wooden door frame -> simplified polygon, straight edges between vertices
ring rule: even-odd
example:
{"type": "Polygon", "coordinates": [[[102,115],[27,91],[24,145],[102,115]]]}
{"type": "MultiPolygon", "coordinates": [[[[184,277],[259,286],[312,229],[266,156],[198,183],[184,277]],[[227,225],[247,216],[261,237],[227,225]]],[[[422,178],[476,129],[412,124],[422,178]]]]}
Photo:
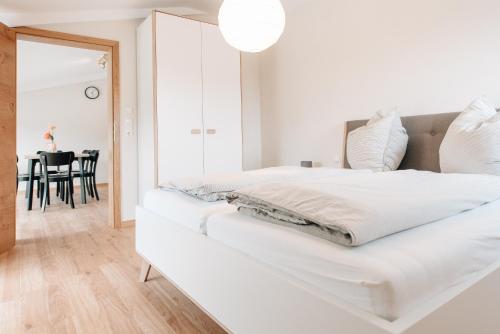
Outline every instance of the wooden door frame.
{"type": "Polygon", "coordinates": [[[0,175],[0,253],[6,252],[15,245],[16,233],[16,183],[15,179],[16,171],[15,166],[16,160],[16,36],[9,28],[0,23],[0,134],[3,140],[0,144],[0,167],[3,171],[0,175]]]}
{"type": "Polygon", "coordinates": [[[108,98],[108,118],[108,154],[109,158],[108,181],[108,203],[109,212],[108,221],[110,226],[114,228],[121,228],[121,172],[120,149],[120,93],[119,52],[119,42],[111,40],[97,38],[26,27],[17,27],[10,29],[16,33],[16,40],[26,40],[64,46],[101,51],[107,52],[110,56],[112,66],[108,66],[108,98]]]}

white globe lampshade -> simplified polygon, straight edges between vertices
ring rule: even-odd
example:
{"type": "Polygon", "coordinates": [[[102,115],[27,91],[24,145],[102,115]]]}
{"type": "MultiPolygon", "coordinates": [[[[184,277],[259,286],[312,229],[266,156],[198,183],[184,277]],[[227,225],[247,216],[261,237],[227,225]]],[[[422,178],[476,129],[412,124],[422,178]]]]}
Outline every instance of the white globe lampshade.
{"type": "Polygon", "coordinates": [[[285,27],[285,12],[281,3],[279,0],[224,0],[219,12],[219,28],[226,41],[235,48],[242,51],[256,53],[264,50],[275,44],[279,39],[283,32],[285,27]]]}

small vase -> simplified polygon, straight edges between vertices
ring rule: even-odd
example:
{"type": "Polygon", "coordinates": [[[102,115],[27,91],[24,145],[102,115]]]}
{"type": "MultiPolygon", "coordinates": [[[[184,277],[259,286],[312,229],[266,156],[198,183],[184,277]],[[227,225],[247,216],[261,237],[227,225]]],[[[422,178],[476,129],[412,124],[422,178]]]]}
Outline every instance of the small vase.
{"type": "Polygon", "coordinates": [[[57,152],[57,147],[55,142],[51,142],[49,145],[49,147],[48,151],[53,153],[57,152]]]}

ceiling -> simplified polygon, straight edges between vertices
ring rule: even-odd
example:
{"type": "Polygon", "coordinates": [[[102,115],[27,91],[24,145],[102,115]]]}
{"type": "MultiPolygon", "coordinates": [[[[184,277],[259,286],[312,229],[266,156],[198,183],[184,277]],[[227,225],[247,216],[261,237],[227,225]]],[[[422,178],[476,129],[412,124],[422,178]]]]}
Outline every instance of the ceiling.
{"type": "Polygon", "coordinates": [[[17,68],[17,79],[18,91],[22,92],[42,89],[90,81],[105,79],[107,71],[98,66],[98,60],[103,56],[104,52],[41,43],[19,40],[17,48],[18,55],[17,68]]]}
{"type": "MultiPolygon", "coordinates": [[[[146,17],[152,9],[160,9],[178,15],[194,17],[201,16],[215,20],[222,0],[84,0],[0,0],[0,21],[10,26],[33,25],[73,22],[129,19],[146,17]]],[[[300,3],[308,0],[281,0],[286,10],[300,3]]]]}
{"type": "Polygon", "coordinates": [[[44,12],[61,11],[88,10],[113,9],[137,9],[163,7],[195,7],[204,10],[208,10],[218,8],[222,1],[220,0],[87,0],[83,1],[79,0],[46,0],[42,1],[38,0],[2,0],[1,8],[10,10],[27,12],[32,11],[44,12]]]}

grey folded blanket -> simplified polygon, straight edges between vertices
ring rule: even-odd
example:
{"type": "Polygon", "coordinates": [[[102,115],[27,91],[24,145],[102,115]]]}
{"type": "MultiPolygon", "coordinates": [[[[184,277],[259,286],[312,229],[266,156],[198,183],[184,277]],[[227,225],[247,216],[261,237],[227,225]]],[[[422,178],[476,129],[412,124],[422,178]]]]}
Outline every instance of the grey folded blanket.
{"type": "Polygon", "coordinates": [[[488,175],[444,174],[410,170],[392,172],[338,175],[334,177],[323,177],[291,182],[275,182],[246,187],[228,195],[228,202],[237,206],[240,212],[277,224],[290,227],[309,234],[346,246],[358,246],[382,237],[459,214],[464,211],[474,209],[484,204],[500,199],[500,177],[488,175]]]}

